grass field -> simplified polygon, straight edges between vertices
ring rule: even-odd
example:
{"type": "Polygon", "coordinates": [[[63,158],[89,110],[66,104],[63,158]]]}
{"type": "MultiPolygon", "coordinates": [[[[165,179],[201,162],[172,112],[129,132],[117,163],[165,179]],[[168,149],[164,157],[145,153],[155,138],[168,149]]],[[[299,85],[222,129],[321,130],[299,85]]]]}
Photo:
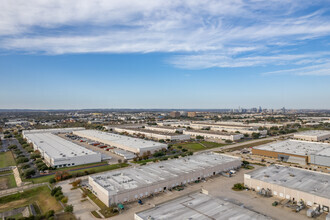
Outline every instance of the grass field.
{"type": "Polygon", "coordinates": [[[10,166],[15,166],[16,164],[15,160],[14,159],[13,155],[11,151],[7,151],[7,152],[0,153],[0,168],[2,168],[10,166]]]}
{"type": "Polygon", "coordinates": [[[257,142],[243,145],[236,147],[224,150],[227,151],[231,151],[240,150],[245,148],[249,148],[257,146],[266,144],[272,142],[274,142],[274,140],[264,140],[257,142]]]}
{"type": "Polygon", "coordinates": [[[17,187],[15,179],[13,174],[9,174],[11,175],[1,176],[0,177],[0,190],[1,190],[17,187]]]}
{"type": "Polygon", "coordinates": [[[228,144],[224,144],[212,142],[202,141],[201,143],[208,148],[213,148],[226,146],[228,144]]]}
{"type": "Polygon", "coordinates": [[[204,150],[212,148],[221,147],[227,145],[225,144],[216,143],[212,142],[202,141],[200,143],[196,142],[184,143],[175,144],[174,147],[177,148],[179,146],[181,146],[186,149],[193,152],[204,150]]]}
{"type": "MultiPolygon", "coordinates": [[[[71,175],[79,172],[90,171],[95,171],[95,173],[97,173],[112,170],[129,166],[129,164],[123,163],[121,164],[115,164],[89,168],[72,171],[69,171],[67,170],[74,169],[78,169],[84,167],[82,166],[86,167],[86,165],[79,166],[75,167],[71,167],[67,168],[58,169],[58,171],[68,171],[69,175],[70,173],[71,175]]],[[[27,181],[31,181],[35,184],[38,183],[47,182],[51,179],[55,177],[55,174],[51,174],[53,175],[44,176],[36,178],[30,179],[25,180],[27,181]]]]}
{"type": "Polygon", "coordinates": [[[33,203],[37,203],[43,213],[44,213],[50,210],[54,210],[56,212],[61,210],[62,206],[57,202],[55,198],[50,195],[50,189],[46,186],[41,186],[43,187],[32,188],[34,189],[27,190],[21,193],[16,193],[8,196],[2,197],[0,199],[0,212],[2,212],[16,208],[26,206],[33,203]]]}
{"type": "Polygon", "coordinates": [[[67,220],[76,220],[76,218],[73,214],[64,212],[62,213],[60,213],[56,214],[56,218],[54,219],[67,220]]]}

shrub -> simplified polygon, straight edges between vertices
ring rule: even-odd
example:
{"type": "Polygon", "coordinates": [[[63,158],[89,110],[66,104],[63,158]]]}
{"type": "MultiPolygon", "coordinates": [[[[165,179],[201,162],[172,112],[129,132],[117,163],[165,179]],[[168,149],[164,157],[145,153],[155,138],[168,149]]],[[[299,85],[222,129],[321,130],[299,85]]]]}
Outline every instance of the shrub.
{"type": "Polygon", "coordinates": [[[28,164],[26,164],[22,166],[22,169],[26,169],[30,168],[30,165],[28,164]]]}
{"type": "Polygon", "coordinates": [[[238,183],[234,184],[235,185],[231,188],[234,190],[244,190],[245,188],[243,183],[238,183]]]}
{"type": "Polygon", "coordinates": [[[32,159],[36,159],[41,157],[41,155],[36,153],[34,153],[29,157],[32,159]]]}
{"type": "Polygon", "coordinates": [[[34,175],[35,175],[35,170],[32,168],[28,168],[30,169],[25,170],[23,175],[25,178],[29,178],[34,175]]]}
{"type": "Polygon", "coordinates": [[[68,202],[68,197],[65,197],[61,199],[61,202],[65,204],[68,202]]]}
{"type": "Polygon", "coordinates": [[[159,152],[156,152],[152,155],[155,157],[160,157],[165,155],[165,153],[161,151],[157,151],[159,152]]]}
{"type": "Polygon", "coordinates": [[[29,161],[29,159],[25,157],[20,157],[22,158],[18,158],[16,162],[18,163],[16,164],[19,164],[24,163],[29,161]]]}
{"type": "Polygon", "coordinates": [[[52,184],[56,182],[55,178],[51,178],[50,180],[49,178],[49,183],[52,184]]]}
{"type": "Polygon", "coordinates": [[[60,186],[56,187],[54,187],[51,191],[51,195],[54,196],[55,195],[57,191],[61,191],[62,189],[62,187],[60,186]]]}
{"type": "Polygon", "coordinates": [[[8,148],[8,149],[13,150],[13,149],[17,149],[17,146],[15,145],[10,145],[8,148]]]}
{"type": "Polygon", "coordinates": [[[73,205],[67,205],[64,209],[65,212],[72,213],[73,211],[73,205]]]}

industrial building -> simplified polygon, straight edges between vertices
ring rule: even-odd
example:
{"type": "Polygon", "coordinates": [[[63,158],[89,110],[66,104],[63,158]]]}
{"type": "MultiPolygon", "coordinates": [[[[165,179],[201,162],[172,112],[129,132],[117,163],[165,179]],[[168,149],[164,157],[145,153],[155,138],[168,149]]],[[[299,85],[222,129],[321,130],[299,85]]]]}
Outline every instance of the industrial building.
{"type": "Polygon", "coordinates": [[[89,176],[89,184],[93,193],[104,203],[108,206],[115,203],[122,203],[132,201],[165,191],[174,187],[177,186],[205,178],[240,167],[241,163],[240,159],[235,157],[210,152],[177,159],[173,159],[156,163],[130,168],[89,176]]]}
{"type": "Polygon", "coordinates": [[[106,145],[114,146],[123,150],[129,151],[137,154],[137,153],[141,154],[145,152],[150,151],[151,153],[161,149],[163,148],[167,148],[167,145],[165,144],[153,141],[150,141],[142,139],[130,137],[123,135],[116,134],[105,132],[94,130],[82,130],[78,131],[74,131],[73,134],[85,138],[102,143],[106,145]]]}
{"type": "Polygon", "coordinates": [[[55,134],[64,133],[72,133],[74,131],[85,130],[85,128],[81,127],[76,127],[72,128],[61,128],[45,129],[40,129],[28,130],[24,130],[22,131],[23,137],[25,134],[40,133],[51,133],[55,134]]]}
{"type": "Polygon", "coordinates": [[[203,193],[197,192],[177,198],[173,200],[163,203],[159,204],[152,208],[134,214],[134,220],[148,220],[152,219],[157,220],[173,220],[194,219],[198,220],[207,219],[225,220],[232,219],[257,220],[266,220],[270,218],[263,215],[250,210],[243,207],[221,199],[203,193]]]}
{"type": "Polygon", "coordinates": [[[205,138],[212,139],[229,140],[234,141],[239,140],[245,136],[243,134],[233,133],[220,132],[203,130],[185,130],[184,129],[183,134],[190,135],[194,137],[200,136],[205,138]]]}
{"type": "Polygon", "coordinates": [[[184,140],[188,140],[190,139],[190,135],[185,134],[181,134],[170,132],[165,132],[161,131],[151,130],[140,128],[121,128],[115,127],[114,126],[113,131],[120,133],[126,133],[132,135],[141,135],[148,138],[156,140],[168,140],[173,141],[180,140],[180,141],[184,140]]]}
{"type": "Polygon", "coordinates": [[[259,133],[262,135],[267,135],[267,130],[259,130],[258,127],[245,125],[232,125],[228,124],[212,123],[204,123],[198,122],[200,123],[191,123],[189,127],[193,128],[194,129],[207,129],[215,131],[220,131],[231,132],[233,133],[238,132],[244,134],[248,134],[250,135],[254,133],[259,133]]]}
{"type": "Polygon", "coordinates": [[[68,129],[46,129],[44,130],[31,130],[23,131],[23,137],[27,139],[28,143],[32,143],[34,150],[38,150],[41,154],[44,159],[45,163],[49,166],[56,168],[86,164],[91,163],[101,162],[101,154],[92,151],[60,137],[55,134],[58,133],[67,133],[73,130],[68,129]]]}
{"type": "Polygon", "coordinates": [[[294,138],[300,140],[310,141],[314,141],[314,142],[330,140],[330,131],[326,130],[310,130],[306,131],[297,133],[294,134],[294,138]]]}
{"type": "Polygon", "coordinates": [[[308,206],[319,206],[324,211],[329,212],[330,202],[330,175],[325,173],[318,172],[297,168],[275,165],[264,167],[244,175],[244,185],[249,188],[257,191],[263,193],[263,192],[268,193],[281,199],[287,199],[293,201],[303,201],[308,206]]]}
{"type": "Polygon", "coordinates": [[[282,161],[301,164],[304,165],[308,163],[324,166],[330,166],[330,144],[303,141],[295,140],[287,140],[285,141],[281,141],[259,146],[252,148],[252,154],[257,155],[265,156],[275,158],[282,161]]]}
{"type": "Polygon", "coordinates": [[[178,133],[178,132],[182,133],[185,128],[174,127],[168,126],[144,126],[144,129],[148,130],[161,132],[168,133],[178,133]]]}

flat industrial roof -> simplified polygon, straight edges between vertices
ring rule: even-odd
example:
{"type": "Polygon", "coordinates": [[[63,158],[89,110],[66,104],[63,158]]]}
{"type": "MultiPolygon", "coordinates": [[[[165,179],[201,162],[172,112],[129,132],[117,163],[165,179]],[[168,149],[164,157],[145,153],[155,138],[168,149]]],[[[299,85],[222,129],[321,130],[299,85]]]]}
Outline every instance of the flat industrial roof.
{"type": "Polygon", "coordinates": [[[299,135],[297,136],[303,135],[301,136],[306,136],[317,137],[326,135],[330,135],[330,131],[328,130],[307,130],[309,131],[305,131],[294,134],[294,136],[299,135]]]}
{"type": "Polygon", "coordinates": [[[191,123],[193,126],[194,124],[197,125],[214,126],[223,127],[231,127],[239,129],[246,129],[255,127],[257,126],[243,125],[228,124],[218,123],[214,123],[198,122],[194,122],[196,123],[191,123]]]}
{"type": "Polygon", "coordinates": [[[92,151],[60,137],[51,133],[33,133],[29,134],[25,134],[25,135],[29,140],[33,142],[48,155],[52,158],[56,159],[80,156],[90,155],[95,154],[99,154],[97,153],[92,151]]]}
{"type": "Polygon", "coordinates": [[[230,156],[218,154],[219,153],[208,152],[210,153],[205,153],[182,158],[178,159],[172,159],[168,161],[164,161],[157,163],[150,164],[143,166],[136,167],[124,169],[116,171],[112,171],[104,173],[91,176],[90,177],[96,182],[108,191],[110,195],[114,195],[123,191],[131,190],[137,188],[142,187],[159,182],[176,178],[184,174],[193,172],[199,170],[203,170],[209,167],[213,167],[217,165],[239,160],[238,158],[230,156]]]}
{"type": "MultiPolygon", "coordinates": [[[[121,128],[119,129],[123,129],[132,131],[141,132],[153,134],[163,135],[172,136],[178,136],[183,134],[181,134],[170,132],[164,132],[155,130],[151,130],[140,128],[121,128]]],[[[173,127],[172,129],[174,129],[173,127]]]]}
{"type": "Polygon", "coordinates": [[[218,135],[231,136],[238,135],[242,135],[239,133],[223,132],[219,132],[212,130],[185,130],[185,132],[200,133],[211,134],[218,135]]]}
{"type": "Polygon", "coordinates": [[[23,134],[40,133],[70,133],[74,131],[83,130],[85,130],[85,128],[81,127],[75,127],[71,128],[61,128],[45,129],[39,129],[25,130],[24,129],[23,134]]]}
{"type": "Polygon", "coordinates": [[[245,208],[227,201],[222,200],[222,199],[201,193],[194,193],[189,195],[183,196],[173,200],[157,205],[153,208],[137,213],[135,214],[144,220],[154,219],[157,220],[169,220],[167,219],[176,220],[188,219],[209,220],[226,220],[228,219],[261,220],[271,219],[263,215],[257,213],[245,208]]]}
{"type": "Polygon", "coordinates": [[[79,130],[81,131],[76,131],[75,134],[79,136],[79,134],[84,135],[85,135],[99,139],[104,141],[104,142],[108,141],[115,142],[119,144],[124,145],[128,147],[136,149],[149,148],[160,146],[158,147],[163,148],[167,148],[167,145],[158,142],[141,139],[137,138],[129,137],[128,136],[111,133],[94,130],[79,130]]]}
{"type": "Polygon", "coordinates": [[[297,168],[281,166],[277,165],[272,165],[272,166],[260,168],[247,174],[251,176],[251,178],[278,185],[297,190],[305,192],[316,195],[322,197],[330,199],[330,176],[329,174],[306,170],[297,168]]]}
{"type": "Polygon", "coordinates": [[[330,148],[330,144],[314,142],[305,141],[293,140],[285,140],[287,141],[282,141],[268,144],[260,146],[254,147],[254,149],[262,150],[271,151],[282,153],[292,154],[296,155],[305,156],[313,154],[315,154],[328,148],[330,148]]]}

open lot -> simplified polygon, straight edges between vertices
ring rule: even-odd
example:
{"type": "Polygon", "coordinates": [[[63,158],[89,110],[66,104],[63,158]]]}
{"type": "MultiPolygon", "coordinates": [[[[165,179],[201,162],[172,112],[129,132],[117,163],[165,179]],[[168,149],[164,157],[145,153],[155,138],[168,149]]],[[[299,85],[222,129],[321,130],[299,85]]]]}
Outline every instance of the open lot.
{"type": "Polygon", "coordinates": [[[222,147],[226,145],[227,144],[215,143],[216,142],[200,141],[202,142],[198,142],[180,143],[176,144],[172,147],[177,148],[179,147],[177,146],[182,146],[182,148],[186,149],[193,152],[205,150],[213,148],[222,147]]]}
{"type": "Polygon", "coordinates": [[[35,188],[3,197],[0,198],[0,212],[2,212],[16,208],[26,206],[33,203],[37,204],[42,212],[42,213],[46,212],[50,210],[59,211],[62,209],[62,206],[57,202],[55,198],[50,195],[50,190],[47,186],[43,186],[41,187],[35,188]]]}
{"type": "Polygon", "coordinates": [[[15,187],[17,186],[16,183],[15,179],[13,174],[8,174],[10,175],[5,174],[7,175],[0,176],[0,190],[3,190],[15,187]]]}
{"type": "Polygon", "coordinates": [[[15,166],[16,164],[16,163],[14,159],[13,155],[11,151],[7,151],[7,152],[0,153],[0,168],[4,168],[10,166],[15,166]]]}

